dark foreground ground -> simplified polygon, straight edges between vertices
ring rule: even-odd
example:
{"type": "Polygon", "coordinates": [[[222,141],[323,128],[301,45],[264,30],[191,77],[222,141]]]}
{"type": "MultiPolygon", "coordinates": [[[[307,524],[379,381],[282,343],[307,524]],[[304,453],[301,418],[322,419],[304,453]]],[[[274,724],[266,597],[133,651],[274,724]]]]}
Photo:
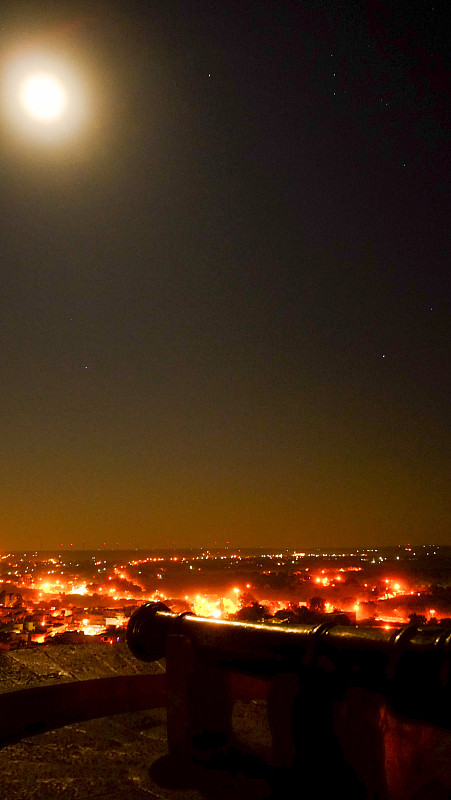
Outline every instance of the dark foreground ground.
{"type": "MultiPolygon", "coordinates": [[[[244,798],[261,799],[268,795],[268,786],[264,780],[254,777],[246,777],[239,769],[234,777],[221,770],[202,771],[201,781],[189,776],[182,766],[178,772],[167,760],[166,709],[155,709],[100,718],[75,724],[13,742],[4,742],[0,749],[0,800],[90,800],[98,797],[104,800],[137,800],[144,798],[159,798],[163,800],[201,800],[211,798],[240,800],[244,798]]],[[[58,645],[44,649],[0,653],[0,692],[8,692],[38,685],[163,670],[162,664],[143,664],[131,656],[126,645],[58,645]]],[[[251,744],[257,730],[256,750],[269,746],[269,733],[266,729],[264,710],[257,702],[236,704],[234,712],[236,728],[251,744]]]]}
{"type": "MultiPolygon", "coordinates": [[[[333,767],[323,755],[323,732],[314,738],[310,756],[315,755],[315,765],[303,755],[298,767],[288,770],[271,770],[263,765],[269,762],[271,739],[267,721],[265,701],[234,702],[232,722],[235,744],[224,754],[219,747],[206,766],[171,763],[168,757],[165,707],[80,722],[16,741],[0,740],[0,800],[139,800],[143,798],[158,800],[292,800],[305,797],[326,800],[339,795],[345,787],[347,800],[374,800],[382,796],[397,800],[451,800],[451,737],[449,729],[413,723],[390,713],[363,693],[349,691],[344,703],[337,707],[336,727],[345,751],[346,761],[333,767]],[[375,786],[372,771],[380,767],[379,760],[386,772],[387,784],[383,792],[365,791],[365,786],[375,786]],[[375,738],[372,733],[376,711],[380,727],[375,738]],[[317,789],[312,794],[306,786],[313,780],[317,789]]],[[[125,644],[111,645],[96,643],[91,645],[70,645],[0,653],[0,694],[7,691],[9,701],[15,691],[30,687],[125,675],[162,672],[164,663],[145,664],[133,657],[125,644]]]]}

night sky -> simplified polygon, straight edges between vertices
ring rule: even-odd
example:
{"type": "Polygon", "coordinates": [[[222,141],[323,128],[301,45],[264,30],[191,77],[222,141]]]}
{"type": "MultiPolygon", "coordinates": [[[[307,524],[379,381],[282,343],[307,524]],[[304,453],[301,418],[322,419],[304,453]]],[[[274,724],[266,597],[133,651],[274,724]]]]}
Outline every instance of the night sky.
{"type": "Polygon", "coordinates": [[[449,474],[449,169],[449,10],[446,2],[355,0],[274,1],[156,0],[152,2],[2,2],[0,14],[0,70],[21,52],[48,51],[71,64],[84,91],[88,110],[76,133],[63,140],[19,131],[2,103],[0,167],[0,550],[36,548],[218,546],[358,547],[415,542],[451,544],[449,474]]]}

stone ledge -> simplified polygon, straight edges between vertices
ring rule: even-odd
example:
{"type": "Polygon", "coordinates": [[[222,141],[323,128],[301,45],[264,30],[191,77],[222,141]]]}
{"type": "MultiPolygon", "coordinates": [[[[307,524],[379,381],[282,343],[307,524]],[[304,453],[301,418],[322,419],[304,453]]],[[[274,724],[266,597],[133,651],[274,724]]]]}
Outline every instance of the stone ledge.
{"type": "Polygon", "coordinates": [[[0,692],[8,692],[37,685],[126,675],[153,674],[164,671],[164,667],[160,662],[148,663],[141,662],[133,656],[125,643],[109,644],[97,642],[67,645],[57,645],[0,652],[0,692]]]}

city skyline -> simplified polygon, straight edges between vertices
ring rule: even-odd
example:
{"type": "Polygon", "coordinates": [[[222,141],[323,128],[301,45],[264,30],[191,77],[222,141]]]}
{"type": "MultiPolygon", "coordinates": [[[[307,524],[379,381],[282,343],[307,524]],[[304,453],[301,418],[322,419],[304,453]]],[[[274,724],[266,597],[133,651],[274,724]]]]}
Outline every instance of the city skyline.
{"type": "Polygon", "coordinates": [[[446,154],[450,77],[447,56],[445,3],[314,3],[151,3],[33,2],[22,5],[6,0],[0,28],[2,84],[12,61],[38,53],[69,65],[86,97],[86,112],[67,136],[37,136],[16,126],[3,99],[1,114],[1,339],[0,550],[108,548],[219,547],[367,547],[412,542],[451,544],[449,492],[449,327],[447,286],[449,209],[446,154]]]}

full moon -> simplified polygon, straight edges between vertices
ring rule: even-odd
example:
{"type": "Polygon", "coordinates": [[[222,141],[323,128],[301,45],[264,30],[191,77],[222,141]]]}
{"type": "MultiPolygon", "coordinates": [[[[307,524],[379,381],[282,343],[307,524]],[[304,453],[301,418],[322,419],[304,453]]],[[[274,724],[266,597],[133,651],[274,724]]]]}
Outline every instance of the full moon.
{"type": "Polygon", "coordinates": [[[25,110],[31,117],[44,123],[49,122],[53,122],[61,118],[65,111],[67,106],[67,95],[64,87],[60,81],[56,77],[51,74],[41,73],[37,73],[27,76],[24,80],[20,92],[20,101],[25,110]]]}
{"type": "Polygon", "coordinates": [[[6,60],[0,73],[0,114],[5,113],[12,123],[12,133],[17,132],[27,139],[43,143],[55,143],[70,139],[78,134],[87,120],[88,105],[88,87],[83,79],[83,64],[78,65],[59,56],[41,51],[28,52],[19,52],[12,59],[6,60]]]}

